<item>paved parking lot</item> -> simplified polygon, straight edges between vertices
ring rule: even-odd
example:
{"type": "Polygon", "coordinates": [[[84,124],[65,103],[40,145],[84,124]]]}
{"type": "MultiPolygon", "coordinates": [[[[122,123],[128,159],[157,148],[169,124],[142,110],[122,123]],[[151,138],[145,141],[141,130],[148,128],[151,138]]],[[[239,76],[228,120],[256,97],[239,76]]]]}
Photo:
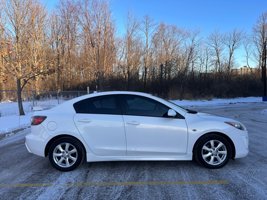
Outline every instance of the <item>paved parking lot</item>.
{"type": "Polygon", "coordinates": [[[17,134],[0,141],[0,199],[101,199],[217,199],[267,199],[267,116],[260,113],[262,109],[267,109],[267,103],[249,103],[245,104],[233,104],[225,106],[199,107],[195,107],[196,110],[224,116],[234,118],[245,124],[249,131],[250,143],[250,152],[248,157],[229,162],[224,168],[216,170],[212,170],[204,168],[192,162],[169,161],[147,162],[117,162],[85,163],[76,170],[71,172],[60,172],[51,167],[48,160],[28,153],[24,145],[24,136],[29,130],[25,130],[17,134]]]}

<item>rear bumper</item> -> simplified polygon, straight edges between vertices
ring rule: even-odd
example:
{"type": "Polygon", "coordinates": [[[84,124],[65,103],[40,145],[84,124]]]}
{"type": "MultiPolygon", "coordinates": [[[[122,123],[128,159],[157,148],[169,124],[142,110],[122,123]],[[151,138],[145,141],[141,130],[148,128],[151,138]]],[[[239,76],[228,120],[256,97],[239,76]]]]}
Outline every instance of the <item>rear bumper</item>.
{"type": "Polygon", "coordinates": [[[45,141],[36,136],[32,134],[30,134],[26,136],[25,145],[28,151],[29,152],[35,154],[39,156],[45,157],[45,141]]]}

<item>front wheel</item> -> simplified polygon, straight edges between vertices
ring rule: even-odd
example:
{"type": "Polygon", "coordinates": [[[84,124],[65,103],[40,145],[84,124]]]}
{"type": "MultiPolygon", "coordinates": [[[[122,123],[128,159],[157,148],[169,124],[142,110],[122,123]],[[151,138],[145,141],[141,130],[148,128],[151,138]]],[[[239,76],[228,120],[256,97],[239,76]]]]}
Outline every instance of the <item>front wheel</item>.
{"type": "Polygon", "coordinates": [[[71,138],[63,138],[56,140],[51,146],[49,152],[49,160],[53,167],[61,171],[70,171],[78,167],[81,163],[84,155],[82,146],[81,145],[78,141],[71,138]]]}
{"type": "Polygon", "coordinates": [[[201,137],[194,148],[194,157],[197,162],[205,167],[215,169],[220,168],[227,164],[232,154],[231,146],[227,139],[226,139],[222,136],[215,134],[211,134],[209,135],[201,137]]]}

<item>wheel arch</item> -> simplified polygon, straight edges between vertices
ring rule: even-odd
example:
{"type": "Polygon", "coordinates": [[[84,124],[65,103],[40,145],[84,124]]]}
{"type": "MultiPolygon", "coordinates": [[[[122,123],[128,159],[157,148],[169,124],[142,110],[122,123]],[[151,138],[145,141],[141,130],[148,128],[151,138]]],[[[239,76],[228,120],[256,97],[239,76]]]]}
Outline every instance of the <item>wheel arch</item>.
{"type": "Polygon", "coordinates": [[[58,135],[50,139],[45,148],[45,152],[44,153],[45,157],[47,157],[49,152],[49,150],[51,146],[56,140],[64,138],[70,138],[75,140],[80,143],[84,153],[85,158],[86,156],[86,149],[82,141],[80,140],[76,137],[66,134],[60,134],[62,135],[58,135]]]}
{"type": "Polygon", "coordinates": [[[192,152],[192,158],[194,158],[194,154],[195,150],[196,147],[198,142],[204,137],[208,136],[209,135],[219,135],[225,138],[229,143],[231,147],[232,153],[231,158],[234,159],[235,157],[236,151],[235,146],[231,138],[225,134],[220,132],[210,132],[206,133],[202,135],[198,138],[194,144],[192,152]]]}

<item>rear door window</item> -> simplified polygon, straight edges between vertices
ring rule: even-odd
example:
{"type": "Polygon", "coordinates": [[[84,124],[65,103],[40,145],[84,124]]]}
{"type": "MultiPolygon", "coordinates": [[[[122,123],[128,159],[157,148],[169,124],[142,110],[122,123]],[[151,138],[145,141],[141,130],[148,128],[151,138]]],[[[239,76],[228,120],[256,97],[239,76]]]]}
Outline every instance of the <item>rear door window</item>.
{"type": "Polygon", "coordinates": [[[91,114],[106,114],[119,115],[121,114],[121,110],[118,104],[117,98],[116,95],[108,95],[104,96],[94,97],[86,99],[85,99],[75,103],[73,105],[76,112],[76,113],[91,114]]]}

